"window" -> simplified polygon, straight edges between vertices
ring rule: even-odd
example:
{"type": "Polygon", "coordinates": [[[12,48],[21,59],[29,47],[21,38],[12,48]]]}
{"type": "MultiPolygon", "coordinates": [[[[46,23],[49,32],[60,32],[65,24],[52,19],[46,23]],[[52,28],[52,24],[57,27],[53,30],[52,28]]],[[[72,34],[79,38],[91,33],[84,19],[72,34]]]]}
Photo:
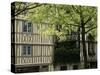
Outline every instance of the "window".
{"type": "Polygon", "coordinates": [[[78,65],[73,65],[73,69],[75,70],[78,69],[78,65]]]}
{"type": "Polygon", "coordinates": [[[30,55],[31,53],[31,48],[32,47],[28,46],[27,54],[30,55]]]}
{"type": "Polygon", "coordinates": [[[23,46],[23,55],[26,55],[27,54],[26,49],[27,49],[26,46],[23,46]]]}
{"type": "Polygon", "coordinates": [[[23,21],[23,32],[32,32],[32,23],[31,22],[23,21]]]}
{"type": "Polygon", "coordinates": [[[62,66],[61,65],[60,70],[67,70],[67,66],[62,66]]]}
{"type": "Polygon", "coordinates": [[[42,66],[42,71],[48,71],[48,66],[42,66]]]}
{"type": "Polygon", "coordinates": [[[94,50],[95,46],[94,39],[93,35],[89,33],[87,37],[88,39],[88,55],[90,56],[94,56],[95,54],[95,50],[94,52],[95,48],[94,50]]]}
{"type": "Polygon", "coordinates": [[[28,45],[26,45],[22,47],[22,55],[32,55],[32,46],[28,45]]]}
{"type": "Polygon", "coordinates": [[[90,56],[94,56],[95,54],[94,47],[95,49],[94,45],[96,45],[94,43],[89,41],[88,44],[88,55],[90,56]]]}

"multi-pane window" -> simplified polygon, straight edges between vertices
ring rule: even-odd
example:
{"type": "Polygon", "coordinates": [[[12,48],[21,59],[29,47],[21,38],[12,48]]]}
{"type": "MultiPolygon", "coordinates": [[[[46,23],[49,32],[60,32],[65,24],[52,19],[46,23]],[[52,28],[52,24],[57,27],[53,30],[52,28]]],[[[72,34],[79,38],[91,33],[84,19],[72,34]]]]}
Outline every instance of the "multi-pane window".
{"type": "Polygon", "coordinates": [[[30,45],[26,45],[22,46],[22,55],[24,55],[28,56],[32,55],[32,46],[30,45]]]}
{"type": "Polygon", "coordinates": [[[32,23],[31,22],[23,21],[23,32],[32,32],[32,23]]]}

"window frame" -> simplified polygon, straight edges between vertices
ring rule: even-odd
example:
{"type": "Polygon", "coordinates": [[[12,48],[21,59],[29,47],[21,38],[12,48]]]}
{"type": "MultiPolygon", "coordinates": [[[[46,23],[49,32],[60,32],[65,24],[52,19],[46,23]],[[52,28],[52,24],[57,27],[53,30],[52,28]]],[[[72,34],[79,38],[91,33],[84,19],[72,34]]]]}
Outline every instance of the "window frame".
{"type": "Polygon", "coordinates": [[[32,56],[32,54],[33,46],[31,45],[23,45],[22,48],[22,54],[21,52],[22,56],[32,56]],[[26,50],[25,48],[26,46],[26,50]],[[29,49],[30,47],[30,51],[29,49]],[[25,51],[25,52],[24,53],[24,51],[25,51]]]}
{"type": "Polygon", "coordinates": [[[22,24],[22,32],[31,33],[33,32],[33,27],[31,22],[27,21],[23,21],[22,24]],[[26,25],[26,29],[25,27],[26,25]]]}
{"type": "Polygon", "coordinates": [[[95,56],[95,48],[94,50],[95,46],[95,43],[92,42],[94,41],[88,41],[88,56],[95,56]]]}

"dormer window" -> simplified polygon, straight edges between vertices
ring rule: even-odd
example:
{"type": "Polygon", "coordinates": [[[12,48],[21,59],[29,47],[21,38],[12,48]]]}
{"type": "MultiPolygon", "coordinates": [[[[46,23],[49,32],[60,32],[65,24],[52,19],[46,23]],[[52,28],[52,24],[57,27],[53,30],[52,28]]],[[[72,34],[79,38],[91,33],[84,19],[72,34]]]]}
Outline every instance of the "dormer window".
{"type": "Polygon", "coordinates": [[[31,22],[23,21],[23,32],[32,32],[32,23],[31,22]]]}

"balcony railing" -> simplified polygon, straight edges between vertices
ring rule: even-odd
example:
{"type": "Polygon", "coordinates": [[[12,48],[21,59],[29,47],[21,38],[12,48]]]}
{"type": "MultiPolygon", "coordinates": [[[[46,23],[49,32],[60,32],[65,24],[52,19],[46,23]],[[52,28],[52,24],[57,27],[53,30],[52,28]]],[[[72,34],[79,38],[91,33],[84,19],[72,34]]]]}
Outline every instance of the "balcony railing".
{"type": "MultiPolygon", "coordinates": [[[[54,41],[53,36],[47,35],[34,34],[26,33],[15,33],[15,43],[17,43],[22,44],[20,43],[27,44],[46,44],[50,45],[51,43],[51,46],[54,42],[53,39],[54,41]]],[[[14,35],[13,33],[12,35],[14,35]]]]}
{"type": "Polygon", "coordinates": [[[20,65],[29,64],[48,64],[52,63],[52,57],[50,56],[46,57],[16,57],[16,64],[20,65]]]}

